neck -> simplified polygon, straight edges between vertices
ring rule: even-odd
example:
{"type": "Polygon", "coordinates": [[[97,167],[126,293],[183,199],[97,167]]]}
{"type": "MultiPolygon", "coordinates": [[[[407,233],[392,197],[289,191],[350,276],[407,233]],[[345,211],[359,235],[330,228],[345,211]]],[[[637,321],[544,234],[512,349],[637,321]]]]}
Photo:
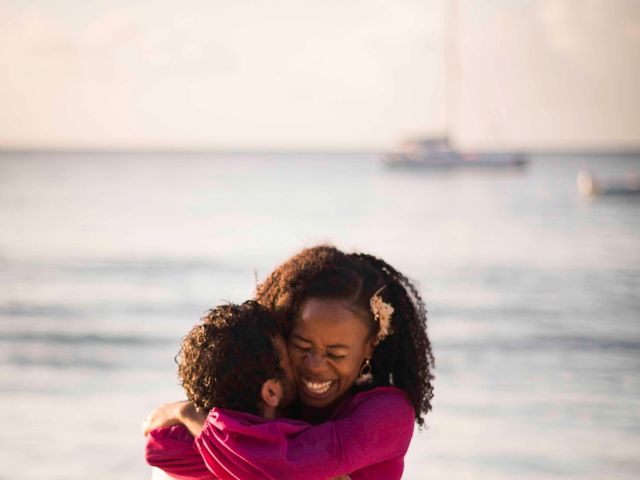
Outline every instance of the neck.
{"type": "Polygon", "coordinates": [[[276,418],[276,407],[274,407],[268,406],[263,404],[262,413],[262,417],[266,419],[272,419],[276,418]]]}

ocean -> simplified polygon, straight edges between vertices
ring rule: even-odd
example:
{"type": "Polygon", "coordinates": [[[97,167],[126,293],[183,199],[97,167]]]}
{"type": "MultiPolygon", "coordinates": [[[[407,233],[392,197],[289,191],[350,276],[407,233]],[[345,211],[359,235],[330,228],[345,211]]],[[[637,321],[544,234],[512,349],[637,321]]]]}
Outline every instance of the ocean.
{"type": "Polygon", "coordinates": [[[417,431],[406,459],[405,479],[636,479],[640,474],[640,200],[636,198],[582,198],[576,191],[576,173],[586,167],[602,177],[618,177],[631,170],[640,171],[640,157],[538,155],[524,170],[488,171],[385,171],[375,153],[62,153],[0,153],[0,159],[0,479],[145,479],[151,474],[143,459],[142,420],[154,405],[184,397],[178,385],[174,360],[181,338],[208,308],[224,301],[241,301],[252,296],[257,281],[298,249],[323,242],[378,255],[418,282],[429,311],[429,332],[436,358],[435,399],[425,429],[417,431]]]}

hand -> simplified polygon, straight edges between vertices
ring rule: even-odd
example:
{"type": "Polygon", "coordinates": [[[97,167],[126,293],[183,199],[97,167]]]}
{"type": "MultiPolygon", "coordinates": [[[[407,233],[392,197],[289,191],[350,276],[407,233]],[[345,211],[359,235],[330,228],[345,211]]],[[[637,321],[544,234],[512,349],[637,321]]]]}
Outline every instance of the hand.
{"type": "Polygon", "coordinates": [[[182,411],[192,405],[187,401],[178,401],[164,404],[152,410],[143,422],[142,429],[145,437],[151,430],[165,426],[182,424],[182,411]]]}

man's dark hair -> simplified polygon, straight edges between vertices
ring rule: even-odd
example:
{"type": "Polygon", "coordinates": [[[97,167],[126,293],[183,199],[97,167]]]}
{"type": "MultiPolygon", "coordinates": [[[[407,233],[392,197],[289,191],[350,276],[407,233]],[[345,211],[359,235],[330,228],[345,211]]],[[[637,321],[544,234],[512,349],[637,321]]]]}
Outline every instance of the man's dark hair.
{"type": "Polygon", "coordinates": [[[254,301],[248,301],[240,305],[230,304],[219,306],[207,312],[202,318],[202,323],[195,326],[183,340],[180,352],[176,358],[178,365],[178,373],[189,400],[201,411],[209,411],[213,406],[260,414],[261,400],[260,393],[263,383],[269,379],[283,377],[279,355],[272,341],[279,333],[276,323],[266,309],[254,301]]]}

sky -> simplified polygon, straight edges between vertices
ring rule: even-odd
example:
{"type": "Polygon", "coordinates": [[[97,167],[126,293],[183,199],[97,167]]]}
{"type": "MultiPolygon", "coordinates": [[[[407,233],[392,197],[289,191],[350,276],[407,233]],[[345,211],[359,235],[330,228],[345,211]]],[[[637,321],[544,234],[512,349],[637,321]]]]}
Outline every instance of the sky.
{"type": "Polygon", "coordinates": [[[147,2],[138,0],[0,0],[0,148],[207,148],[240,149],[387,149],[406,136],[447,133],[461,146],[492,148],[640,148],[640,1],[636,0],[333,0],[301,2],[297,0],[192,0],[147,2]]]}

